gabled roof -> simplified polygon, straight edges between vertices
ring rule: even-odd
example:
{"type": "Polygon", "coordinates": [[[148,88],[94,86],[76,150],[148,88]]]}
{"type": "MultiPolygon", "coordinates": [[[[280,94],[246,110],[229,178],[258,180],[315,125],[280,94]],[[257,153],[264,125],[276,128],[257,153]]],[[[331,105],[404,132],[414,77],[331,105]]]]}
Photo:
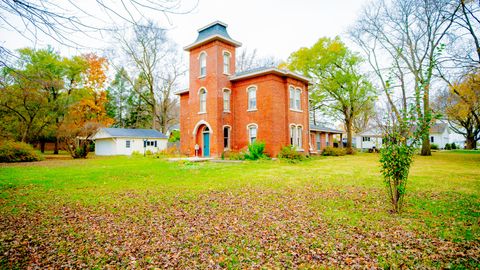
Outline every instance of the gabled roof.
{"type": "Polygon", "coordinates": [[[303,81],[307,83],[311,83],[309,79],[303,76],[288,70],[279,69],[275,67],[259,67],[261,68],[257,68],[239,72],[229,77],[230,81],[234,81],[238,80],[245,79],[262,75],[271,74],[275,74],[284,77],[289,77],[294,78],[298,80],[303,81]]]}
{"type": "Polygon", "coordinates": [[[104,131],[105,135],[100,137],[102,138],[106,138],[113,137],[111,138],[122,137],[145,138],[156,138],[165,139],[169,138],[162,133],[156,130],[152,129],[138,129],[116,128],[102,128],[99,132],[100,132],[104,131]]]}
{"type": "Polygon", "coordinates": [[[342,134],[345,132],[340,130],[330,128],[320,125],[316,125],[310,124],[310,131],[316,131],[332,133],[338,134],[342,134]]]}
{"type": "Polygon", "coordinates": [[[226,29],[228,25],[220,21],[216,21],[209,24],[199,29],[198,30],[198,36],[194,43],[193,43],[183,48],[188,51],[207,42],[209,42],[218,39],[230,44],[236,47],[240,47],[241,43],[232,39],[229,35],[226,29]]]}
{"type": "Polygon", "coordinates": [[[436,123],[430,127],[430,133],[440,133],[440,134],[444,133],[446,128],[447,128],[448,125],[445,123],[436,123]]]}

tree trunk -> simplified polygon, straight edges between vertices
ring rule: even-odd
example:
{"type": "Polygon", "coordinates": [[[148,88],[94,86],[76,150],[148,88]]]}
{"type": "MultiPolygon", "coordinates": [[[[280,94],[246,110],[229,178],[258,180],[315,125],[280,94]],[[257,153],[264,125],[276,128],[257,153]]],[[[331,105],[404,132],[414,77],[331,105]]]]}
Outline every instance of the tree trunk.
{"type": "Polygon", "coordinates": [[[423,135],[422,140],[422,144],[421,155],[424,156],[431,156],[431,147],[430,142],[429,133],[427,133],[423,135]]]}
{"type": "Polygon", "coordinates": [[[465,149],[476,149],[476,141],[473,135],[474,134],[467,134],[466,138],[466,142],[465,149]]]}
{"type": "Polygon", "coordinates": [[[347,139],[346,150],[347,154],[351,154],[353,153],[352,144],[352,124],[353,124],[351,119],[345,119],[345,123],[347,134],[347,139]]]}
{"type": "Polygon", "coordinates": [[[155,100],[152,105],[152,129],[156,129],[156,113],[157,107],[155,103],[155,100]]]}
{"type": "Polygon", "coordinates": [[[59,139],[57,138],[55,138],[54,150],[53,154],[57,155],[58,153],[59,155],[59,146],[58,148],[59,144],[59,139]]]}
{"type": "Polygon", "coordinates": [[[45,151],[45,141],[41,140],[40,143],[40,148],[42,155],[45,151]]]}

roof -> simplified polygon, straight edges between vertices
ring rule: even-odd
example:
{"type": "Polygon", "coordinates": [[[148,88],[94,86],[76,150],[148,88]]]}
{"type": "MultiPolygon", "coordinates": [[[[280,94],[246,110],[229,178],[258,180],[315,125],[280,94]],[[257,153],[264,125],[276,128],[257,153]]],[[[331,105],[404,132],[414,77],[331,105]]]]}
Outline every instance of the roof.
{"type": "Polygon", "coordinates": [[[221,40],[232,45],[236,47],[240,47],[241,43],[232,39],[229,35],[226,29],[228,25],[220,21],[215,21],[199,29],[198,30],[198,36],[194,43],[184,47],[184,50],[190,50],[203,44],[210,41],[217,39],[221,40]]]}
{"type": "MultiPolygon", "coordinates": [[[[124,137],[145,138],[158,138],[167,139],[167,136],[166,136],[162,133],[156,130],[152,129],[137,129],[117,128],[103,128],[99,131],[103,131],[112,137],[124,137]]],[[[102,136],[102,138],[108,138],[108,136],[102,136]]]]}
{"type": "Polygon", "coordinates": [[[180,130],[180,124],[176,124],[171,126],[167,129],[170,131],[176,130],[180,130]]]}
{"type": "Polygon", "coordinates": [[[310,130],[313,131],[327,132],[330,133],[342,134],[345,132],[340,130],[330,128],[320,125],[316,125],[310,124],[310,130]]]}
{"type": "Polygon", "coordinates": [[[445,123],[436,123],[430,127],[430,133],[440,133],[440,134],[445,132],[445,128],[446,129],[448,125],[445,123]]]}
{"type": "Polygon", "coordinates": [[[257,76],[269,74],[275,74],[284,77],[289,77],[294,78],[298,80],[303,81],[307,83],[311,83],[309,79],[303,76],[288,70],[279,69],[274,67],[259,67],[261,68],[257,68],[244,71],[235,74],[229,77],[230,81],[234,81],[238,80],[245,79],[257,76]]]}

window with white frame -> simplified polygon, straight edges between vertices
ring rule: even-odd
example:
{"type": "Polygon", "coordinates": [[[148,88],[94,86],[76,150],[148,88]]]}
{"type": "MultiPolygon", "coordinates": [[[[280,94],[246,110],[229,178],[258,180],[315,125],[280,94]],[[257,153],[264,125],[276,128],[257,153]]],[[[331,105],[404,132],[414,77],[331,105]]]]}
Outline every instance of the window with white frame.
{"type": "Polygon", "coordinates": [[[291,126],[290,127],[290,145],[294,146],[295,144],[296,131],[296,127],[293,125],[291,126]]]}
{"type": "Polygon", "coordinates": [[[302,149],[302,126],[297,126],[297,145],[295,145],[299,148],[297,149],[302,149]]]}
{"type": "Polygon", "coordinates": [[[257,125],[253,124],[251,125],[249,125],[248,128],[249,142],[250,144],[254,142],[256,140],[257,136],[257,132],[258,130],[257,125]]]}
{"type": "Polygon", "coordinates": [[[299,88],[295,88],[292,86],[290,86],[289,89],[289,108],[293,110],[301,110],[301,89],[299,88]]]}
{"type": "Polygon", "coordinates": [[[230,60],[231,56],[229,52],[224,52],[223,55],[223,73],[228,75],[229,73],[230,75],[230,60]]]}
{"type": "Polygon", "coordinates": [[[230,112],[230,107],[231,91],[228,89],[224,89],[223,92],[223,102],[224,112],[230,112]]]}
{"type": "Polygon", "coordinates": [[[372,140],[371,139],[370,137],[362,137],[362,141],[364,142],[368,142],[372,140]]]}
{"type": "Polygon", "coordinates": [[[256,110],[257,108],[257,99],[256,94],[257,88],[253,86],[251,87],[249,87],[247,91],[248,93],[248,110],[256,110]]]}
{"type": "Polygon", "coordinates": [[[300,110],[301,110],[301,89],[299,88],[298,87],[295,91],[295,109],[300,110]]]}
{"type": "Polygon", "coordinates": [[[200,71],[200,77],[202,77],[206,76],[206,65],[207,63],[206,58],[207,56],[205,52],[201,52],[199,57],[200,71]]]}
{"type": "Polygon", "coordinates": [[[295,105],[295,90],[293,86],[290,86],[289,89],[289,103],[290,109],[294,109],[295,105]]]}
{"type": "Polygon", "coordinates": [[[224,149],[230,149],[230,138],[231,130],[229,126],[225,126],[223,130],[224,136],[224,149]]]}
{"type": "Polygon", "coordinates": [[[329,135],[327,132],[325,135],[326,146],[328,146],[326,147],[330,146],[329,141],[329,135]]]}
{"type": "Polygon", "coordinates": [[[430,138],[430,142],[433,143],[434,143],[434,136],[431,136],[430,138]]]}
{"type": "Polygon", "coordinates": [[[131,146],[131,141],[130,140],[126,140],[126,148],[130,148],[131,146]]]}
{"type": "Polygon", "coordinates": [[[206,111],[206,107],[207,93],[206,89],[202,88],[199,92],[200,106],[200,113],[205,113],[206,111]]]}

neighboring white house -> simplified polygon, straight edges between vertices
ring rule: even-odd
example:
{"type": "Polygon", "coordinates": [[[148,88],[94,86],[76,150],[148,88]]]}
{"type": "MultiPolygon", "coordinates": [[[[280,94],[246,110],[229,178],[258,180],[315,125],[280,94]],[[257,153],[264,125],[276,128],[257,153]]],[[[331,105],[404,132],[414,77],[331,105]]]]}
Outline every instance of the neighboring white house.
{"type": "Polygon", "coordinates": [[[147,151],[156,152],[167,149],[167,144],[168,138],[160,132],[152,129],[135,129],[113,128],[101,128],[93,138],[95,141],[95,154],[100,156],[117,155],[131,155],[134,150],[142,154],[147,151]]]}
{"type": "Polygon", "coordinates": [[[357,133],[354,138],[356,148],[364,150],[376,148],[376,149],[380,149],[382,146],[382,135],[380,131],[375,129],[371,129],[360,133],[357,133]]]}
{"type": "Polygon", "coordinates": [[[444,149],[446,144],[451,142],[450,141],[450,128],[449,128],[447,123],[441,123],[441,122],[433,125],[430,129],[430,143],[433,144],[437,144],[440,149],[444,149]]]}

